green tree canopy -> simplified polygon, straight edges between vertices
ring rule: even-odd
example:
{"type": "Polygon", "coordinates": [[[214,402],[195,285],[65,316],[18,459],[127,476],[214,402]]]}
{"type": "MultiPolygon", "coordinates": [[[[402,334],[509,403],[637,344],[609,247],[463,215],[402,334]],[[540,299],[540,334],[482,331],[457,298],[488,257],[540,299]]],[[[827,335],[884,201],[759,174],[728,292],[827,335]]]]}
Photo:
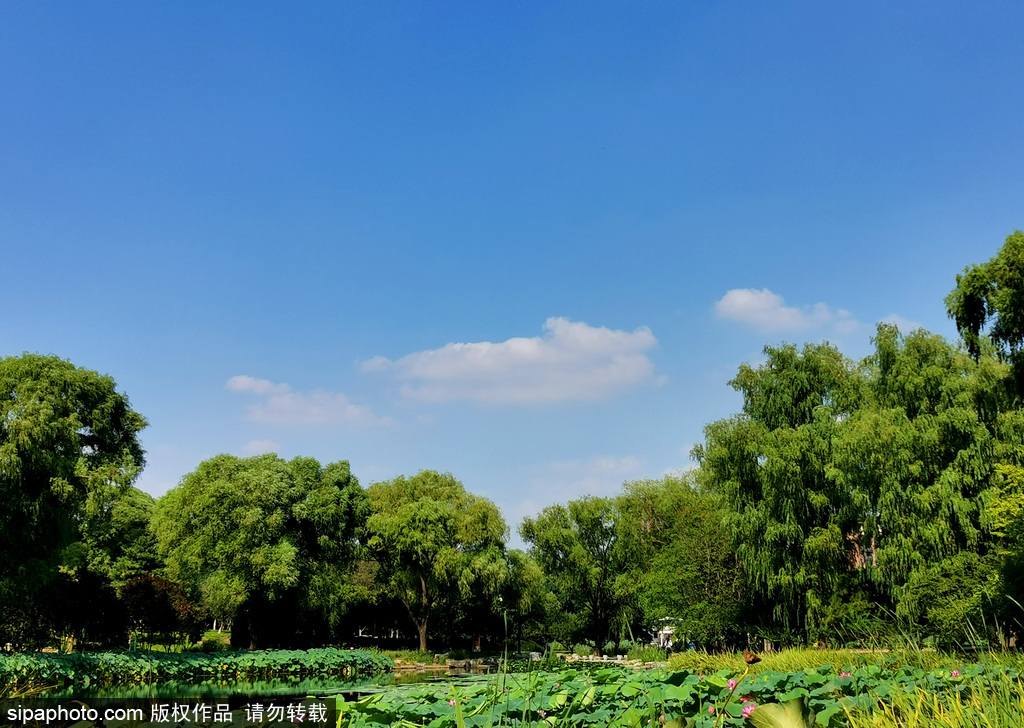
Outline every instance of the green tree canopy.
{"type": "Polygon", "coordinates": [[[768,362],[756,371],[745,366],[733,384],[744,392],[744,413],[708,426],[706,444],[695,449],[704,483],[723,495],[730,511],[726,520],[754,597],[774,607],[774,624],[806,636],[839,630],[845,620],[858,618],[850,604],[876,604],[895,612],[914,626],[951,640],[963,636],[968,617],[980,624],[984,605],[993,603],[998,563],[985,505],[991,500],[995,463],[1020,457],[1022,414],[1012,408],[1006,385],[1010,367],[985,353],[976,360],[939,337],[920,330],[903,337],[894,326],[879,325],[874,353],[855,368],[829,346],[767,348],[768,362]],[[941,611],[934,603],[935,593],[943,594],[941,611]],[[970,571],[972,579],[953,577],[970,571]]]}
{"type": "Polygon", "coordinates": [[[627,482],[619,499],[620,533],[628,551],[636,554],[631,576],[637,585],[637,598],[647,626],[674,625],[677,640],[696,641],[705,644],[723,644],[735,635],[741,618],[744,576],[731,546],[729,531],[722,525],[726,511],[719,496],[699,490],[692,473],[681,477],[668,476],[662,479],[627,482]]]}
{"type": "MultiPolygon", "coordinates": [[[[94,492],[107,488],[126,489],[145,463],[137,434],[147,425],[143,417],[131,409],[127,397],[117,392],[114,380],[55,357],[27,354],[0,359],[0,499],[5,504],[0,514],[0,609],[7,618],[25,608],[38,588],[53,577],[63,550],[78,537],[84,506],[94,492]]],[[[1,641],[19,642],[18,636],[0,626],[7,634],[1,641]]]]}
{"type": "Polygon", "coordinates": [[[784,630],[801,634],[818,618],[836,590],[840,576],[848,570],[850,545],[847,535],[858,531],[858,508],[849,491],[839,487],[831,473],[832,442],[842,422],[853,412],[860,400],[861,380],[851,364],[832,345],[806,345],[801,352],[791,345],[765,348],[767,362],[756,370],[744,364],[731,385],[744,395],[743,414],[706,426],[706,443],[693,451],[700,464],[702,483],[723,497],[728,509],[725,522],[753,593],[764,599],[774,616],[774,622],[784,630]]]}
{"type": "Polygon", "coordinates": [[[371,485],[367,490],[372,512],[367,522],[368,546],[380,565],[379,577],[388,593],[403,604],[418,632],[420,651],[426,651],[429,624],[434,616],[451,610],[460,602],[482,595],[496,595],[509,574],[504,549],[507,528],[496,506],[488,500],[470,493],[451,474],[422,471],[409,479],[403,476],[371,485]]]}
{"type": "Polygon", "coordinates": [[[574,620],[556,627],[556,637],[563,640],[585,635],[597,646],[601,646],[611,637],[625,631],[637,615],[635,599],[635,582],[632,571],[637,562],[638,553],[628,548],[631,544],[620,539],[620,514],[615,499],[589,497],[549,506],[534,518],[525,518],[518,531],[530,547],[529,553],[542,567],[550,588],[558,599],[563,615],[574,620]]]}
{"type": "Polygon", "coordinates": [[[945,299],[948,315],[953,318],[969,352],[976,360],[981,356],[981,331],[991,323],[989,333],[993,342],[1007,355],[1017,352],[1024,341],[1024,232],[1018,230],[1007,237],[1002,248],[986,263],[970,265],[956,277],[956,286],[945,299]]]}
{"type": "Polygon", "coordinates": [[[199,593],[202,605],[220,620],[231,620],[243,615],[253,645],[294,642],[296,634],[281,634],[283,613],[292,612],[286,623],[297,629],[321,619],[332,629],[344,608],[330,582],[351,563],[366,516],[366,497],[345,461],[322,467],[312,458],[297,458],[289,462],[270,454],[245,459],[223,454],[206,461],[158,502],[153,522],[160,548],[166,556],[168,576],[199,593]]]}
{"type": "Polygon", "coordinates": [[[80,540],[66,548],[62,565],[66,570],[75,571],[85,568],[103,577],[118,589],[133,578],[162,569],[163,565],[150,524],[155,505],[154,497],[132,486],[125,489],[106,487],[97,489],[91,493],[85,505],[84,514],[80,527],[80,540]]]}

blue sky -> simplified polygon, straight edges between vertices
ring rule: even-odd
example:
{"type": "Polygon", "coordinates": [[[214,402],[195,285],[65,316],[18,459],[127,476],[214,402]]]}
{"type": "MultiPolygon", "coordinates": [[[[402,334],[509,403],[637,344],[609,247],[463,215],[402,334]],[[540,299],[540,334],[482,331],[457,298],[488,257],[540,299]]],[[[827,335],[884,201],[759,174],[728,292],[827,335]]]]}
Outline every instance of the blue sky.
{"type": "Polygon", "coordinates": [[[149,463],[138,485],[159,496],[204,459],[221,452],[348,459],[363,484],[426,468],[447,471],[500,506],[513,531],[524,514],[585,494],[613,495],[625,481],[686,468],[705,424],[737,412],[741,399],[726,385],[741,362],[759,362],[764,344],[830,340],[855,359],[868,353],[875,323],[885,318],[955,337],[942,302],[963,266],[988,259],[1024,220],[1024,49],[1020,3],[723,3],[5,3],[0,6],[0,197],[0,354],[51,353],[111,375],[150,424],[143,437],[149,463]]]}

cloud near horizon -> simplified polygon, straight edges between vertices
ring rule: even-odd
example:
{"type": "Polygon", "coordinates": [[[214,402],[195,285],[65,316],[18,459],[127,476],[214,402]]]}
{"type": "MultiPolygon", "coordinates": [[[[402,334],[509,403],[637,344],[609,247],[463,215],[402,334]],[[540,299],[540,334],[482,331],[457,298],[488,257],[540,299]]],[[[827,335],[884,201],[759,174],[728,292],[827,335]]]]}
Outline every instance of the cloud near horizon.
{"type": "Polygon", "coordinates": [[[880,320],[880,323],[886,323],[896,325],[899,331],[903,335],[907,335],[918,329],[924,328],[922,324],[905,318],[897,314],[893,313],[880,320]]]}
{"type": "Polygon", "coordinates": [[[429,402],[469,401],[494,405],[535,404],[603,399],[631,387],[662,383],[664,378],[655,375],[654,366],[645,353],[658,343],[648,327],[640,327],[631,332],[591,326],[554,316],[545,322],[543,335],[527,338],[511,338],[502,342],[450,343],[438,349],[416,352],[393,361],[381,356],[363,362],[362,371],[391,373],[403,383],[402,394],[412,399],[429,402]]]}
{"type": "Polygon", "coordinates": [[[614,457],[601,456],[583,460],[575,460],[552,462],[540,467],[523,493],[524,497],[516,503],[506,504],[505,516],[514,532],[525,516],[534,517],[546,507],[555,504],[562,504],[588,496],[603,497],[613,497],[620,493],[625,482],[642,478],[645,465],[644,461],[634,456],[614,457]]]}
{"type": "Polygon", "coordinates": [[[346,395],[318,390],[306,394],[292,391],[289,384],[272,382],[243,375],[230,377],[225,387],[232,391],[257,395],[265,398],[263,402],[251,405],[247,408],[248,418],[253,421],[267,424],[288,426],[307,425],[357,424],[378,424],[388,421],[374,415],[369,407],[353,404],[346,395]]]}
{"type": "Polygon", "coordinates": [[[247,443],[241,447],[241,452],[248,456],[259,455],[267,453],[276,453],[280,448],[280,444],[272,440],[265,439],[254,440],[247,443]]]}
{"type": "Polygon", "coordinates": [[[783,297],[766,288],[762,289],[731,289],[714,306],[717,317],[739,322],[761,333],[793,332],[831,326],[840,334],[850,334],[861,326],[848,310],[834,309],[823,303],[819,303],[801,308],[786,306],[783,297]]]}

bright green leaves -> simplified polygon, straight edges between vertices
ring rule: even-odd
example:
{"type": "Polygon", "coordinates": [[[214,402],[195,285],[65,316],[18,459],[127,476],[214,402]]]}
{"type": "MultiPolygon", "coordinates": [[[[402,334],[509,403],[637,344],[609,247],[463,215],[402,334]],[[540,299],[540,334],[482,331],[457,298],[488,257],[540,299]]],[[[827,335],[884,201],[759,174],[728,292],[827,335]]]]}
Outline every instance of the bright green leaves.
{"type": "Polygon", "coordinates": [[[744,414],[707,426],[705,445],[695,448],[704,485],[722,495],[729,507],[725,520],[755,599],[772,606],[774,626],[813,636],[819,629],[840,627],[847,616],[842,604],[876,602],[950,637],[949,628],[980,616],[981,593],[991,589],[993,562],[987,556],[993,535],[986,530],[985,504],[989,501],[995,454],[1017,458],[1016,444],[1023,440],[1020,417],[1014,415],[1008,391],[1009,367],[986,356],[976,361],[939,337],[920,330],[902,337],[894,326],[879,325],[875,353],[856,367],[827,345],[765,349],[769,359],[761,368],[742,367],[733,385],[744,394],[744,414]],[[916,606],[917,595],[934,588],[957,603],[943,614],[916,606]],[[957,583],[955,571],[963,566],[985,585],[973,590],[957,583]]]}
{"type": "Polygon", "coordinates": [[[240,608],[292,599],[331,624],[339,618],[339,604],[321,573],[347,567],[355,551],[354,536],[362,530],[366,511],[365,498],[356,480],[350,476],[347,463],[337,463],[323,468],[312,458],[298,458],[288,463],[272,454],[242,459],[222,454],[203,463],[158,502],[153,524],[170,576],[198,592],[204,606],[217,618],[231,620],[240,608]]]}
{"type": "Polygon", "coordinates": [[[814,728],[816,723],[815,716],[806,699],[792,698],[780,698],[787,702],[760,705],[750,714],[748,721],[756,728],[814,728]]]}
{"type": "Polygon", "coordinates": [[[724,513],[721,497],[698,489],[692,477],[667,477],[661,480],[628,482],[617,500],[619,514],[619,532],[625,552],[631,555],[629,578],[635,585],[635,597],[647,625],[660,624],[669,619],[674,626],[677,643],[696,642],[706,644],[724,641],[735,628],[741,607],[743,576],[731,547],[728,532],[721,523],[724,513]]]}
{"type": "Polygon", "coordinates": [[[385,583],[388,593],[402,602],[419,631],[421,652],[427,650],[427,631],[430,619],[442,609],[473,598],[486,598],[497,593],[509,575],[503,547],[507,529],[496,506],[484,498],[471,494],[450,474],[423,471],[416,475],[373,484],[367,491],[371,512],[366,524],[368,546],[381,568],[379,576],[385,583]]]}
{"type": "Polygon", "coordinates": [[[1018,230],[1008,236],[999,252],[986,263],[971,265],[956,277],[957,285],[945,300],[948,315],[953,319],[972,356],[979,358],[982,348],[981,333],[986,324],[991,323],[990,334],[992,341],[1007,354],[1017,351],[1024,340],[1024,233],[1018,230]]]}
{"type": "Polygon", "coordinates": [[[817,616],[813,607],[827,600],[845,569],[846,553],[845,535],[855,530],[856,509],[850,492],[839,487],[831,471],[833,438],[840,426],[855,408],[863,388],[861,377],[835,349],[827,345],[807,345],[801,353],[793,346],[765,349],[769,361],[757,370],[744,366],[732,384],[744,394],[744,415],[707,426],[705,446],[693,450],[702,467],[701,482],[724,498],[729,507],[725,521],[751,587],[771,604],[775,620],[785,629],[803,631],[817,616]]]}
{"type": "Polygon", "coordinates": [[[557,637],[565,639],[586,635],[596,645],[603,645],[611,635],[614,626],[616,633],[629,621],[634,604],[635,579],[630,576],[636,562],[636,553],[629,542],[620,539],[620,513],[615,501],[603,498],[587,497],[566,504],[546,507],[536,518],[525,518],[520,527],[521,537],[531,545],[530,554],[544,570],[550,588],[557,598],[562,612],[573,614],[582,624],[562,622],[557,637]]]}

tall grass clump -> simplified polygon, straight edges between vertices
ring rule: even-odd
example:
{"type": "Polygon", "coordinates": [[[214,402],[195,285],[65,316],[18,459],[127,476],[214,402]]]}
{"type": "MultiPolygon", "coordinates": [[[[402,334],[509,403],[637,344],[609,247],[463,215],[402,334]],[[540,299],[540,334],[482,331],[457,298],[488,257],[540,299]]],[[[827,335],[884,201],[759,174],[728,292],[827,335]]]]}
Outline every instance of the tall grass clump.
{"type": "Polygon", "coordinates": [[[854,707],[843,705],[849,728],[1019,728],[1024,725],[1024,681],[1013,671],[979,675],[945,689],[895,690],[886,695],[868,694],[854,707]]]}

